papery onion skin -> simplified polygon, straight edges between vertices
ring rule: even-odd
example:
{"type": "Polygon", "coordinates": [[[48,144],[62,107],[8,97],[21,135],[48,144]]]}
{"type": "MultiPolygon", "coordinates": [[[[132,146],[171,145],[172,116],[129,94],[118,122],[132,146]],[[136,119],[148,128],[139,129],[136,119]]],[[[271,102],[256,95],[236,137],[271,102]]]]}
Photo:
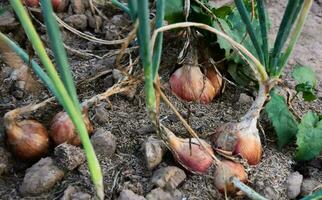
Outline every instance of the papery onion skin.
{"type": "Polygon", "coordinates": [[[253,165],[257,165],[260,161],[262,153],[262,147],[261,142],[256,125],[257,119],[251,119],[249,120],[245,120],[241,122],[237,123],[228,123],[222,126],[215,130],[216,134],[215,132],[213,139],[216,147],[217,148],[227,151],[232,151],[235,155],[239,155],[243,157],[243,158],[247,160],[248,164],[253,165]]]}
{"type": "Polygon", "coordinates": [[[216,94],[216,91],[209,79],[203,75],[200,68],[196,66],[184,65],[175,71],[171,76],[169,81],[170,83],[171,91],[176,95],[182,99],[189,102],[194,101],[202,103],[208,103],[212,101],[216,94]]]}
{"type": "MultiPolygon", "coordinates": [[[[68,4],[69,0],[51,0],[53,8],[56,11],[62,11],[68,6],[64,4],[68,4]]],[[[28,7],[32,7],[36,8],[40,7],[40,1],[38,0],[24,0],[24,2],[28,7]]]]}
{"type": "Polygon", "coordinates": [[[237,190],[234,186],[230,181],[231,177],[236,177],[242,182],[246,182],[247,180],[247,175],[245,171],[245,168],[240,163],[236,163],[232,161],[226,160],[221,160],[221,165],[217,166],[214,177],[215,187],[221,192],[225,192],[225,188],[227,192],[232,193],[236,192],[237,190]]]}
{"type": "MultiPolygon", "coordinates": [[[[80,138],[76,132],[76,129],[72,121],[66,112],[58,112],[54,117],[51,124],[50,131],[50,136],[52,139],[55,145],[57,145],[61,144],[65,142],[73,145],[78,146],[82,143],[81,142],[80,138]]],[[[83,118],[89,135],[93,132],[93,126],[88,117],[87,110],[83,112],[83,118]]]]}
{"type": "Polygon", "coordinates": [[[191,172],[201,174],[206,173],[211,166],[213,161],[212,157],[210,155],[214,155],[211,145],[210,145],[204,141],[205,140],[200,139],[201,143],[206,147],[206,150],[201,146],[196,138],[186,139],[180,138],[175,136],[172,132],[168,132],[167,135],[167,140],[171,151],[175,159],[185,168],[191,172]]]}
{"type": "Polygon", "coordinates": [[[48,152],[49,144],[49,140],[46,128],[42,124],[37,121],[33,120],[23,120],[18,122],[13,121],[5,125],[6,129],[7,144],[11,150],[15,155],[21,159],[26,160],[30,160],[37,159],[43,156],[48,152]]]}

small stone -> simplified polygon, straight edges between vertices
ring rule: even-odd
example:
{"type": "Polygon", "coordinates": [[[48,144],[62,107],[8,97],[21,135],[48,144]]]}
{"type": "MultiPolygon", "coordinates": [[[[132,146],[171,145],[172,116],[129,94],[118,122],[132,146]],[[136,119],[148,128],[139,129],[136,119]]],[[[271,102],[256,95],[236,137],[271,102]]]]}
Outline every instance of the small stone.
{"type": "Polygon", "coordinates": [[[10,166],[10,162],[9,164],[10,158],[10,153],[5,149],[2,147],[0,147],[0,177],[3,173],[4,174],[8,173],[10,166]]]}
{"type": "Polygon", "coordinates": [[[161,168],[154,172],[153,177],[152,175],[152,180],[151,182],[155,185],[162,188],[173,189],[171,190],[175,189],[185,180],[186,176],[185,172],[181,169],[177,167],[173,166],[167,166],[169,167],[165,167],[161,168]]]}
{"type": "Polygon", "coordinates": [[[70,199],[73,200],[91,200],[91,195],[87,193],[81,192],[77,192],[72,194],[70,199]]]}
{"type": "Polygon", "coordinates": [[[253,102],[253,98],[245,93],[241,93],[239,97],[239,103],[242,104],[249,104],[253,102]]]}
{"type": "Polygon", "coordinates": [[[114,85],[114,81],[112,76],[110,75],[108,76],[107,77],[103,79],[104,87],[105,88],[109,88],[114,85]]]}
{"type": "Polygon", "coordinates": [[[120,194],[118,198],[118,200],[147,200],[144,197],[136,194],[130,190],[122,190],[120,193],[120,194]]]}
{"type": "Polygon", "coordinates": [[[295,198],[300,194],[301,190],[301,186],[303,179],[303,175],[302,175],[298,172],[294,172],[288,177],[286,182],[287,186],[287,194],[290,199],[294,199],[295,198]]]}
{"type": "Polygon", "coordinates": [[[67,16],[69,17],[65,18],[65,22],[67,23],[71,26],[77,29],[81,30],[85,30],[87,26],[87,16],[83,14],[74,14],[76,15],[67,16]]]}
{"type": "Polygon", "coordinates": [[[96,107],[95,109],[95,113],[94,117],[96,121],[100,124],[104,124],[108,122],[109,120],[108,112],[105,107],[106,105],[107,104],[103,103],[102,104],[96,107]]]}
{"type": "Polygon", "coordinates": [[[307,178],[309,179],[304,179],[301,187],[301,194],[302,196],[306,196],[310,194],[316,187],[320,185],[319,181],[313,179],[307,178]]]}
{"type": "Polygon", "coordinates": [[[66,170],[70,170],[70,171],[74,169],[85,162],[86,160],[85,154],[84,153],[82,149],[73,145],[67,144],[68,143],[63,143],[56,147],[54,151],[55,159],[57,163],[58,166],[66,170]]]}
{"type": "Polygon", "coordinates": [[[146,199],[149,200],[182,200],[183,195],[182,194],[179,190],[169,191],[165,190],[161,188],[155,188],[157,189],[153,189],[148,195],[147,193],[146,199]]]}
{"type": "Polygon", "coordinates": [[[61,199],[59,200],[71,200],[72,193],[73,194],[77,192],[77,191],[75,187],[73,186],[68,186],[65,190],[63,195],[61,199]]]}
{"type": "Polygon", "coordinates": [[[88,20],[88,24],[90,28],[94,29],[95,32],[99,32],[100,28],[101,30],[102,24],[102,18],[100,16],[96,15],[93,16],[93,15],[90,14],[92,13],[88,14],[87,13],[88,20]]]}
{"type": "Polygon", "coordinates": [[[16,19],[14,13],[10,10],[6,11],[4,11],[0,16],[0,31],[5,32],[12,30],[18,26],[19,24],[16,19]]]}
{"type": "Polygon", "coordinates": [[[116,149],[116,137],[109,131],[107,131],[102,128],[98,129],[97,129],[94,134],[91,138],[91,141],[96,153],[100,156],[104,157],[111,157],[114,153],[116,149]]]}
{"type": "Polygon", "coordinates": [[[64,172],[56,166],[53,159],[49,157],[45,158],[43,158],[40,160],[30,168],[26,170],[26,173],[22,184],[20,188],[20,191],[25,195],[37,195],[48,191],[49,190],[58,182],[64,177],[64,172]]]}
{"type": "Polygon", "coordinates": [[[274,199],[274,200],[276,199],[280,199],[279,193],[275,191],[272,187],[268,186],[267,185],[264,189],[264,193],[263,191],[265,197],[269,199],[274,199]]]}
{"type": "Polygon", "coordinates": [[[142,149],[143,149],[145,161],[148,169],[152,169],[162,162],[163,155],[164,155],[166,151],[166,147],[164,144],[162,140],[155,139],[153,136],[150,136],[143,144],[142,149]]]}
{"type": "Polygon", "coordinates": [[[112,74],[113,78],[115,81],[116,82],[117,82],[124,78],[124,77],[121,71],[117,69],[113,69],[112,74]]]}
{"type": "Polygon", "coordinates": [[[83,0],[71,0],[71,4],[70,4],[74,13],[77,14],[84,14],[85,10],[85,6],[83,2],[83,0]]]}

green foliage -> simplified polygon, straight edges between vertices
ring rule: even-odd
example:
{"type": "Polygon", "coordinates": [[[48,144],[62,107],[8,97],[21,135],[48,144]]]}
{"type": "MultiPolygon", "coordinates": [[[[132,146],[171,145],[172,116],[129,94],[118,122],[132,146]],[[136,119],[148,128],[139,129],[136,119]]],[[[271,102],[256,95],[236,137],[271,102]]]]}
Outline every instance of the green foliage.
{"type": "Polygon", "coordinates": [[[165,0],[165,20],[169,22],[170,24],[173,23],[180,22],[184,21],[184,17],[183,13],[184,9],[184,4],[183,0],[165,0]]]}
{"type": "Polygon", "coordinates": [[[271,91],[271,99],[267,104],[265,108],[265,110],[275,129],[278,139],[278,144],[279,148],[281,148],[290,142],[295,136],[297,132],[298,128],[297,129],[298,124],[291,112],[290,112],[286,103],[283,97],[283,96],[278,95],[275,91],[271,91]]]}
{"type": "Polygon", "coordinates": [[[305,66],[297,65],[293,71],[292,75],[295,80],[296,80],[298,84],[296,85],[295,89],[298,93],[302,93],[303,99],[306,101],[312,101],[316,99],[317,98],[314,91],[317,81],[316,75],[315,74],[313,70],[309,67],[305,66]]]}
{"type": "Polygon", "coordinates": [[[319,116],[315,113],[310,111],[303,117],[299,126],[298,127],[299,129],[297,135],[297,139],[296,143],[297,145],[296,160],[310,160],[314,158],[319,155],[322,151],[322,121],[319,116]]]}

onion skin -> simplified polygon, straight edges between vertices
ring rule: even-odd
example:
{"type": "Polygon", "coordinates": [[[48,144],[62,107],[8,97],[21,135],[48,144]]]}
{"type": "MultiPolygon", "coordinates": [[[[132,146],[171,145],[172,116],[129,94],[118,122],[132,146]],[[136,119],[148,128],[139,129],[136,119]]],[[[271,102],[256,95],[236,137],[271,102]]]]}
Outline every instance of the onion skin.
{"type": "MultiPolygon", "coordinates": [[[[74,125],[72,121],[66,112],[58,112],[54,117],[51,124],[50,131],[50,136],[52,139],[55,145],[57,145],[61,144],[65,142],[73,145],[78,146],[82,143],[81,142],[80,138],[76,132],[75,126],[74,125]]],[[[93,126],[88,118],[87,109],[84,109],[83,114],[83,118],[89,135],[93,132],[93,126]]]]}
{"type": "Polygon", "coordinates": [[[39,158],[43,156],[48,152],[49,144],[49,140],[46,128],[40,123],[34,120],[24,120],[19,122],[11,121],[5,125],[6,129],[7,143],[10,148],[15,155],[20,158],[24,160],[33,160],[39,158]]]}
{"type": "Polygon", "coordinates": [[[219,93],[222,84],[213,86],[213,82],[217,84],[218,81],[213,77],[214,73],[212,72],[209,73],[209,77],[211,77],[211,81],[203,74],[201,70],[198,66],[188,65],[184,65],[175,71],[171,76],[169,81],[170,83],[171,91],[176,95],[182,99],[189,102],[194,101],[202,103],[207,103],[211,102],[214,97],[219,93]]]}
{"type": "Polygon", "coordinates": [[[233,154],[242,156],[243,158],[247,160],[248,164],[253,165],[257,165],[260,161],[262,153],[262,147],[259,135],[258,134],[258,130],[256,126],[257,119],[252,119],[248,120],[245,120],[239,123],[228,123],[220,127],[215,131],[216,133],[213,138],[216,147],[224,150],[233,152],[233,154]]]}
{"type": "Polygon", "coordinates": [[[220,165],[216,169],[214,178],[215,186],[220,192],[224,192],[226,187],[226,192],[232,193],[236,192],[237,189],[234,187],[233,183],[230,182],[230,178],[235,177],[236,177],[242,182],[246,182],[247,180],[247,175],[244,168],[241,164],[226,160],[222,160],[220,165]]]}
{"type": "MultiPolygon", "coordinates": [[[[201,174],[206,173],[211,166],[213,161],[212,158],[204,149],[199,143],[196,138],[186,139],[181,138],[177,137],[169,130],[167,130],[167,140],[171,151],[174,157],[183,167],[192,172],[195,173],[201,174]]],[[[201,138],[200,140],[204,145],[207,149],[208,152],[214,154],[214,153],[211,146],[203,140],[201,138]]]]}
{"type": "MultiPolygon", "coordinates": [[[[64,2],[64,0],[51,0],[53,8],[56,11],[62,11],[67,7],[67,3],[70,1],[64,2]]],[[[40,3],[39,0],[24,0],[25,5],[29,6],[27,7],[32,7],[36,8],[40,7],[40,3]]]]}

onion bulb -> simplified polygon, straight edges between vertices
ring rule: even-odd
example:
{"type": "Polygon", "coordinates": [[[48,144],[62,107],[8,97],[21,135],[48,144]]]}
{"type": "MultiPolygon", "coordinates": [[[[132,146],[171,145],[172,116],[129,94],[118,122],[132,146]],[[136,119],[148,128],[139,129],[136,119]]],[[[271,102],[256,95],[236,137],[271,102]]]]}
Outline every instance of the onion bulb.
{"type": "Polygon", "coordinates": [[[218,133],[214,135],[214,142],[216,147],[223,150],[233,152],[233,154],[242,156],[250,165],[254,165],[258,164],[261,158],[262,152],[262,147],[257,127],[256,128],[257,119],[247,119],[238,123],[228,123],[220,127],[214,132],[218,133]]]}
{"type": "Polygon", "coordinates": [[[208,67],[204,70],[204,74],[198,65],[198,60],[197,51],[190,46],[190,50],[187,55],[182,67],[176,70],[171,76],[169,81],[172,93],[173,93],[180,98],[188,102],[193,101],[203,103],[207,103],[211,102],[214,97],[219,94],[221,89],[222,83],[222,79],[217,73],[214,68],[208,67]]]}
{"type": "MultiPolygon", "coordinates": [[[[67,6],[69,2],[68,0],[51,0],[53,8],[56,11],[61,11],[65,10],[65,9],[67,6]]],[[[24,3],[29,7],[33,7],[38,8],[40,5],[40,0],[24,0],[24,3]]]]}
{"type": "Polygon", "coordinates": [[[226,191],[232,193],[232,192],[236,192],[236,189],[231,181],[231,178],[234,177],[238,178],[241,182],[246,182],[247,180],[247,175],[244,168],[240,163],[236,163],[232,161],[224,160],[222,160],[220,165],[216,168],[214,179],[215,183],[215,187],[221,192],[224,192],[226,188],[226,191]]]}
{"type": "Polygon", "coordinates": [[[202,73],[201,69],[197,66],[185,65],[175,71],[171,76],[169,81],[170,83],[171,91],[176,95],[182,99],[189,102],[194,101],[202,103],[207,103],[211,102],[216,95],[220,93],[221,85],[221,79],[214,70],[208,70],[212,72],[207,72],[206,76],[202,73]]]}
{"type": "Polygon", "coordinates": [[[12,152],[18,157],[25,160],[31,160],[39,158],[47,153],[49,145],[49,140],[46,128],[40,123],[34,120],[23,120],[18,122],[13,120],[5,120],[5,127],[6,131],[7,143],[12,152]]]}
{"type": "MultiPolygon", "coordinates": [[[[62,111],[62,112],[57,113],[54,117],[51,124],[50,131],[50,136],[55,144],[56,145],[58,145],[64,143],[64,142],[77,146],[81,144],[81,142],[80,138],[77,133],[74,125],[72,121],[69,117],[67,113],[62,111]]],[[[93,132],[93,127],[88,117],[88,113],[86,108],[83,112],[83,118],[89,135],[93,132]]]]}
{"type": "Polygon", "coordinates": [[[213,155],[214,153],[211,146],[207,143],[204,140],[200,139],[201,143],[206,147],[206,150],[200,145],[196,138],[189,139],[185,139],[177,137],[168,129],[164,127],[166,134],[166,140],[171,151],[175,159],[185,168],[190,171],[194,173],[205,173],[209,169],[212,164],[212,158],[209,153],[213,155]]]}

